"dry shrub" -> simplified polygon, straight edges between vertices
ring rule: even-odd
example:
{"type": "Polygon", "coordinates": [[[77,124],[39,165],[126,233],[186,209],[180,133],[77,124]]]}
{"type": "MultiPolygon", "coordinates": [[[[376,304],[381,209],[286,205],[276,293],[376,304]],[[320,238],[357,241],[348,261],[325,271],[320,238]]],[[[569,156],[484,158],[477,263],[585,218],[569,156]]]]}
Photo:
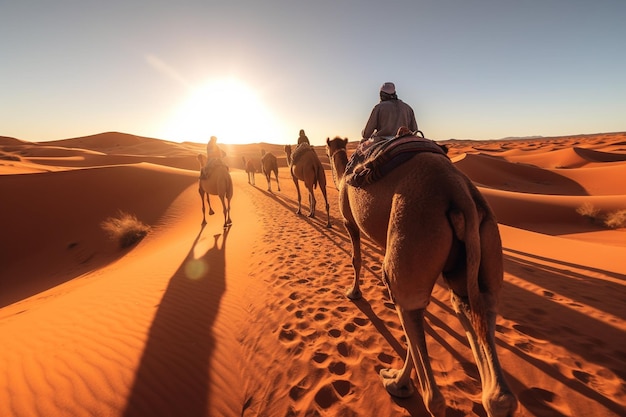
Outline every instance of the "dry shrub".
{"type": "Polygon", "coordinates": [[[604,221],[605,225],[610,228],[615,229],[626,227],[626,209],[622,209],[615,212],[609,213],[606,217],[604,221]]]}
{"type": "Polygon", "coordinates": [[[584,203],[584,204],[576,209],[576,212],[581,215],[589,218],[595,220],[597,219],[600,213],[600,210],[595,208],[591,203],[587,202],[584,203]]]}
{"type": "Polygon", "coordinates": [[[587,202],[577,209],[576,208],[577,213],[591,220],[592,222],[597,223],[612,229],[616,229],[626,227],[626,209],[620,210],[606,214],[603,214],[600,209],[595,208],[591,203],[587,202]]]}
{"type": "Polygon", "coordinates": [[[127,248],[134,245],[143,239],[150,230],[150,227],[144,224],[133,215],[120,211],[117,217],[111,217],[102,222],[101,226],[112,240],[117,240],[121,248],[127,248]]]}

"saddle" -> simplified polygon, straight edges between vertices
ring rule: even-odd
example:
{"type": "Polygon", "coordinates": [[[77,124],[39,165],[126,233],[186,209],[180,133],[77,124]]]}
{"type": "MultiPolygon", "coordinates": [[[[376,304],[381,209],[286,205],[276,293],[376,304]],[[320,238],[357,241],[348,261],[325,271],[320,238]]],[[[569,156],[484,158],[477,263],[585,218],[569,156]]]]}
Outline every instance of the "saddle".
{"type": "Polygon", "coordinates": [[[205,179],[209,178],[214,171],[218,166],[223,166],[227,167],[227,166],[221,159],[217,158],[209,158],[206,163],[201,169],[199,179],[205,179]]]}
{"type": "Polygon", "coordinates": [[[314,153],[314,148],[309,145],[310,144],[304,143],[300,143],[296,148],[292,154],[292,164],[296,164],[299,159],[300,159],[302,155],[309,151],[313,151],[314,153]]]}
{"type": "Polygon", "coordinates": [[[346,167],[345,175],[346,183],[355,187],[361,187],[374,183],[411,158],[418,153],[428,152],[442,155],[447,158],[447,148],[438,144],[432,140],[416,136],[412,133],[400,129],[397,135],[390,139],[381,138],[361,142],[350,158],[346,167]]]}

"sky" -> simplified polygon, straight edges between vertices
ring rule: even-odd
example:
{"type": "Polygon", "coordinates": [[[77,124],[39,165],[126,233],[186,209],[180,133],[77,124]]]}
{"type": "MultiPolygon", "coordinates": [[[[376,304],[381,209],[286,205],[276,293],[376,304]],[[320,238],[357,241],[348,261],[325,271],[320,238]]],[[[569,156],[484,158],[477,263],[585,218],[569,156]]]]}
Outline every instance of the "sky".
{"type": "Polygon", "coordinates": [[[417,0],[215,1],[107,0],[58,1],[0,0],[0,134],[32,142],[59,140],[113,131],[167,140],[205,142],[214,134],[220,143],[295,143],[302,128],[314,145],[323,145],[327,137],[339,136],[358,141],[373,106],[378,102],[379,87],[388,80],[395,83],[399,98],[413,107],[420,130],[433,140],[462,139],[486,140],[510,137],[555,136],[626,131],[626,0],[417,0]]]}

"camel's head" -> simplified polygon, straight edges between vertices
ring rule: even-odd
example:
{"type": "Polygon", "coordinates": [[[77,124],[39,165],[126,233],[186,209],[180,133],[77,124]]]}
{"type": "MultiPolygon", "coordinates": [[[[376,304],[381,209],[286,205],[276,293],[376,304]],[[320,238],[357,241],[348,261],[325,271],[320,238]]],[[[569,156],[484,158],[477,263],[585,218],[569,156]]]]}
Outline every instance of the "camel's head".
{"type": "Polygon", "coordinates": [[[332,159],[333,155],[340,151],[345,151],[347,147],[348,138],[335,137],[334,139],[327,138],[326,143],[326,149],[329,159],[332,159]]]}

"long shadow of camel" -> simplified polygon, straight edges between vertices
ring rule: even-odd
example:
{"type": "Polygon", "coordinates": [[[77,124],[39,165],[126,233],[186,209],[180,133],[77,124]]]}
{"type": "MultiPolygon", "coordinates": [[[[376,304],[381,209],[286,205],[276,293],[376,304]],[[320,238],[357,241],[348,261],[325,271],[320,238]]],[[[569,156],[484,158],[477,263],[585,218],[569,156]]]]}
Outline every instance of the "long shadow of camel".
{"type": "Polygon", "coordinates": [[[150,329],[147,341],[124,412],[124,417],[153,416],[184,416],[188,417],[205,416],[209,407],[208,401],[210,382],[209,362],[215,347],[215,338],[211,330],[218,312],[221,298],[225,290],[225,254],[226,240],[229,229],[224,230],[221,248],[217,245],[221,234],[214,235],[213,247],[200,257],[194,256],[205,227],[202,227],[183,263],[172,277],[160,304],[150,329]]]}

